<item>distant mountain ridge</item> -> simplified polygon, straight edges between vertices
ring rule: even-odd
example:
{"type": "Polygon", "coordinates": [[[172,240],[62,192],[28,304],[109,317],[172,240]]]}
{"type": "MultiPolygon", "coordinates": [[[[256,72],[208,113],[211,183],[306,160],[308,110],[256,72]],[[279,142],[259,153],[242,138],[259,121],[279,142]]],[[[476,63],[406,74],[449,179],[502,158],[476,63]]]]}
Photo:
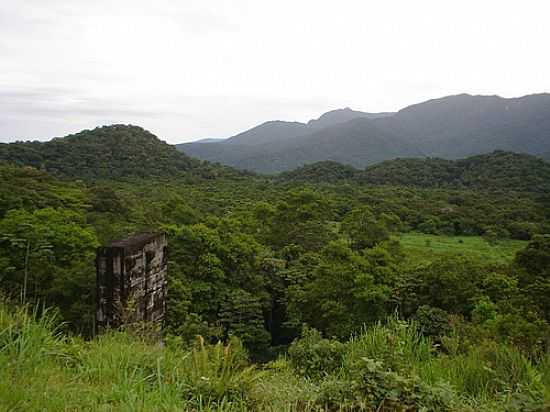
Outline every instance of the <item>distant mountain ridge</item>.
{"type": "Polygon", "coordinates": [[[274,173],[284,170],[289,170],[301,165],[318,161],[329,160],[358,167],[368,164],[374,164],[390,158],[405,156],[409,157],[422,155],[415,147],[378,128],[370,119],[360,118],[351,121],[318,130],[310,134],[287,141],[282,141],[257,147],[254,153],[247,152],[251,156],[238,159],[243,169],[257,170],[259,164],[263,173],[274,173]]]}
{"type": "Polygon", "coordinates": [[[372,113],[356,111],[348,107],[343,109],[338,109],[324,113],[317,119],[313,119],[308,122],[307,125],[316,129],[320,129],[333,126],[337,124],[344,123],[351,120],[359,118],[374,119],[392,116],[392,115],[396,113],[390,112],[372,113]]]}
{"type": "Polygon", "coordinates": [[[198,158],[264,173],[273,173],[293,169],[309,163],[326,160],[331,160],[361,168],[383,161],[399,157],[436,157],[455,159],[500,150],[514,151],[543,156],[550,152],[550,94],[544,93],[515,98],[504,98],[496,96],[475,96],[463,94],[435,99],[409,106],[395,113],[368,113],[354,111],[348,108],[328,112],[317,118],[306,123],[276,121],[265,123],[219,143],[200,144],[192,143],[177,145],[178,149],[198,158]]]}
{"type": "Polygon", "coordinates": [[[324,113],[319,118],[310,120],[306,123],[284,121],[280,120],[268,121],[241,133],[224,140],[224,143],[230,144],[255,145],[290,139],[308,134],[326,127],[330,127],[347,122],[354,119],[360,118],[375,119],[390,116],[394,114],[389,112],[379,113],[369,113],[353,110],[349,108],[344,108],[331,111],[324,113]]]}
{"type": "Polygon", "coordinates": [[[220,142],[226,140],[225,138],[205,138],[194,141],[193,143],[215,143],[220,142]]]}
{"type": "Polygon", "coordinates": [[[298,122],[274,121],[269,121],[230,138],[223,142],[223,144],[232,145],[249,145],[253,146],[263,144],[267,144],[282,140],[290,139],[295,137],[304,135],[309,132],[309,128],[305,124],[298,122]]]}
{"type": "MultiPolygon", "coordinates": [[[[273,173],[300,165],[300,159],[288,161],[288,156],[284,153],[288,150],[296,150],[295,156],[311,161],[324,159],[324,154],[320,152],[319,156],[308,156],[304,151],[304,143],[299,139],[324,129],[346,123],[351,120],[360,118],[373,119],[394,115],[390,112],[378,113],[366,113],[345,108],[331,111],[311,120],[307,123],[282,121],[278,120],[265,122],[246,131],[219,142],[209,143],[202,141],[180,144],[176,145],[177,149],[191,156],[208,161],[230,165],[239,169],[251,170],[266,173],[273,173]]],[[[343,161],[340,157],[336,156],[335,160],[343,161]]]]}

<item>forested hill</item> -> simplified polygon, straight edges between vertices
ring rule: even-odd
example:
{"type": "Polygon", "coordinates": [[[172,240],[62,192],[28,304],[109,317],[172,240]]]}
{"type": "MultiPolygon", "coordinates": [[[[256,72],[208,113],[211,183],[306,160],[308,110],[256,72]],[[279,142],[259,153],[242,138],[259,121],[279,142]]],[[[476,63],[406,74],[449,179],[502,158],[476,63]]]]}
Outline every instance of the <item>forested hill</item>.
{"type": "Polygon", "coordinates": [[[188,157],[141,127],[129,125],[110,125],[96,128],[46,142],[19,142],[0,145],[0,160],[45,170],[54,175],[82,178],[87,180],[138,177],[170,177],[184,174],[211,178],[216,176],[237,173],[226,167],[213,165],[188,157]]]}
{"type": "Polygon", "coordinates": [[[466,158],[458,160],[449,160],[437,158],[418,159],[414,158],[389,160],[360,170],[334,162],[320,162],[304,166],[293,171],[282,173],[277,179],[284,181],[307,182],[332,182],[340,180],[351,180],[362,183],[378,185],[393,185],[423,187],[459,187],[489,190],[508,190],[538,192],[550,192],[550,164],[534,156],[502,151],[496,151],[491,153],[466,158]]]}

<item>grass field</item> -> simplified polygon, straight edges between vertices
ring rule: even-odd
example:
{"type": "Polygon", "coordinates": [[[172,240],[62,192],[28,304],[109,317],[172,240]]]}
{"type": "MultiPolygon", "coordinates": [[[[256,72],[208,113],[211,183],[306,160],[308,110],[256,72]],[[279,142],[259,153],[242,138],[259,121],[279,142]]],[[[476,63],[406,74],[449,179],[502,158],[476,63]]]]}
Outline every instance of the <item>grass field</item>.
{"type": "Polygon", "coordinates": [[[412,261],[429,261],[440,256],[451,255],[458,255],[467,256],[484,259],[486,262],[497,263],[503,263],[510,262],[514,257],[516,252],[528,245],[526,241],[505,239],[498,240],[495,244],[491,245],[481,237],[477,236],[455,236],[433,235],[411,232],[401,234],[399,238],[401,244],[408,258],[412,261]]]}

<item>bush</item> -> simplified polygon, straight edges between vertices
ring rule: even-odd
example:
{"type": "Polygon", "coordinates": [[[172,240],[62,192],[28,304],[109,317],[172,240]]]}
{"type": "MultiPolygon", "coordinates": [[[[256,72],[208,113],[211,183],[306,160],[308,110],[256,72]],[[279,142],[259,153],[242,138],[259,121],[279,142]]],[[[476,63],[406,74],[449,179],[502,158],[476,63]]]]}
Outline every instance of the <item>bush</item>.
{"type": "Polygon", "coordinates": [[[490,299],[486,297],[481,297],[476,303],[471,313],[472,321],[479,324],[483,324],[485,322],[494,320],[497,316],[497,307],[490,299]]]}
{"type": "Polygon", "coordinates": [[[321,333],[312,328],[304,327],[301,338],[294,341],[289,348],[289,354],[291,362],[296,371],[303,375],[314,378],[320,378],[335,371],[342,366],[344,345],[336,340],[322,338],[321,333]]]}
{"type": "Polygon", "coordinates": [[[419,328],[425,336],[439,337],[447,334],[451,330],[449,314],[444,310],[426,305],[422,305],[417,310],[414,318],[417,323],[419,328]]]}
{"type": "Polygon", "coordinates": [[[392,317],[384,324],[379,323],[362,331],[343,346],[343,367],[336,370],[320,382],[318,403],[329,410],[381,410],[385,411],[404,410],[446,411],[451,409],[456,400],[455,392],[450,386],[440,381],[436,381],[432,384],[421,381],[417,374],[423,365],[431,362],[434,356],[432,346],[429,340],[423,337],[415,323],[408,323],[392,317]]]}
{"type": "Polygon", "coordinates": [[[431,386],[421,382],[419,378],[413,375],[403,375],[387,369],[383,362],[368,358],[362,358],[360,363],[356,363],[354,368],[345,372],[344,376],[337,379],[332,377],[327,379],[321,384],[318,402],[331,410],[342,407],[347,410],[406,411],[412,410],[435,411],[451,411],[456,398],[456,394],[451,387],[445,384],[439,384],[431,386]]]}
{"type": "Polygon", "coordinates": [[[431,387],[422,382],[415,376],[402,376],[395,372],[385,370],[382,363],[371,359],[365,358],[363,368],[359,373],[360,379],[355,390],[365,397],[370,406],[379,410],[406,410],[417,409],[431,411],[446,411],[451,410],[451,401],[454,397],[454,393],[450,387],[440,386],[431,387]]]}

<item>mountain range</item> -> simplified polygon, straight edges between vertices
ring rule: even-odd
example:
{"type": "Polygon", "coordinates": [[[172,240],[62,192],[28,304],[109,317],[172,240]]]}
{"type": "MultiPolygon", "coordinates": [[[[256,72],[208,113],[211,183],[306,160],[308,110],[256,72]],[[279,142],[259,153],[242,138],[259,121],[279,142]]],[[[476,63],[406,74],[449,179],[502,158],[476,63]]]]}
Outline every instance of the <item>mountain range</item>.
{"type": "Polygon", "coordinates": [[[515,98],[504,98],[497,96],[476,96],[465,94],[444,97],[409,106],[395,113],[368,113],[345,109],[334,110],[306,123],[279,121],[269,121],[227,139],[213,142],[194,142],[177,145],[178,150],[196,158],[263,173],[274,173],[293,169],[306,164],[329,160],[361,168],[390,159],[402,157],[438,157],[446,159],[456,159],[499,150],[519,152],[548,158],[550,151],[550,94],[544,93],[515,98]]]}

